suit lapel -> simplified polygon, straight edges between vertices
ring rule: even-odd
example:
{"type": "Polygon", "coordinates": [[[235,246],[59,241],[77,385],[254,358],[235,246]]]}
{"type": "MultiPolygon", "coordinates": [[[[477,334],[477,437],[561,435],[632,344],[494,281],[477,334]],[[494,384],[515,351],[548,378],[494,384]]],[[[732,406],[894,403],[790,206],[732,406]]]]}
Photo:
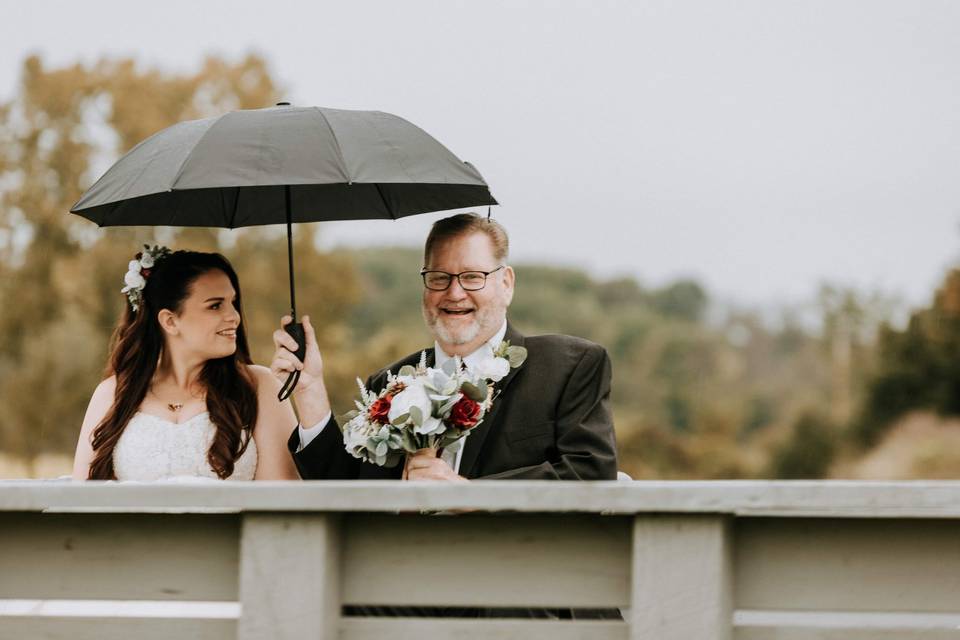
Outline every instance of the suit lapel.
{"type": "MultiPolygon", "coordinates": [[[[494,386],[494,400],[493,405],[480,424],[475,427],[466,438],[464,442],[464,448],[459,470],[459,475],[469,478],[473,476],[474,469],[487,437],[497,421],[501,405],[499,398],[513,379],[523,366],[512,370],[494,386]]],[[[524,346],[524,337],[508,323],[504,339],[514,346],[524,346]]]]}

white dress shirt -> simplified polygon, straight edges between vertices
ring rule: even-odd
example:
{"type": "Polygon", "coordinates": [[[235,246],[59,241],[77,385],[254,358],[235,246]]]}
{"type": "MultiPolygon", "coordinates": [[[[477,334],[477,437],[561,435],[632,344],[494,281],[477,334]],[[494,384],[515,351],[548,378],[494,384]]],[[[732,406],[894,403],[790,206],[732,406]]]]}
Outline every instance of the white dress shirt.
{"type": "MultiPolygon", "coordinates": [[[[487,357],[491,349],[496,349],[504,339],[507,326],[505,319],[503,324],[496,334],[488,341],[473,352],[462,358],[465,365],[468,370],[487,357]]],[[[443,449],[440,458],[448,463],[455,473],[459,473],[465,437],[443,449]]],[[[315,437],[319,435],[329,422],[333,413],[329,413],[313,427],[307,428],[298,425],[300,444],[298,451],[306,447],[315,437]]],[[[435,367],[442,367],[444,363],[455,357],[447,354],[436,341],[434,346],[435,354],[435,367]]]]}

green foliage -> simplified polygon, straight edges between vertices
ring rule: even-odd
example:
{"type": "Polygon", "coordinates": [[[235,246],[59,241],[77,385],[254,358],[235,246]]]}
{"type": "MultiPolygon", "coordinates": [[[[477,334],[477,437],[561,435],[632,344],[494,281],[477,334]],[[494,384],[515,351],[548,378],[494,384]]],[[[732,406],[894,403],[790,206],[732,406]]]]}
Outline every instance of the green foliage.
{"type": "Polygon", "coordinates": [[[814,413],[804,413],[793,426],[791,437],[775,451],[770,468],[770,477],[785,479],[825,478],[837,452],[837,429],[825,418],[814,413]]]}
{"type": "Polygon", "coordinates": [[[653,293],[652,298],[652,304],[662,315],[692,322],[698,322],[702,320],[708,304],[708,299],[705,291],[697,282],[686,280],[681,280],[653,293]]]}
{"type": "Polygon", "coordinates": [[[930,409],[944,416],[960,416],[960,270],[952,270],[938,291],[930,308],[914,312],[904,330],[883,327],[878,342],[878,363],[876,372],[868,383],[865,403],[852,429],[856,439],[862,445],[871,445],[877,442],[895,419],[913,409],[930,409]]]}

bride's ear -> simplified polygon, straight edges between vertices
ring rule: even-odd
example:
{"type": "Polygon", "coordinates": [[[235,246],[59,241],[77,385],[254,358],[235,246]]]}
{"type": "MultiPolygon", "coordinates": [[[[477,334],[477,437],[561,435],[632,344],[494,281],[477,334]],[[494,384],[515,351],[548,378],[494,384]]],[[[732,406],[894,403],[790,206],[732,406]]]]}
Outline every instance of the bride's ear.
{"type": "Polygon", "coordinates": [[[174,336],[179,335],[179,329],[176,315],[168,309],[163,309],[158,312],[157,320],[161,328],[167,335],[174,336]]]}

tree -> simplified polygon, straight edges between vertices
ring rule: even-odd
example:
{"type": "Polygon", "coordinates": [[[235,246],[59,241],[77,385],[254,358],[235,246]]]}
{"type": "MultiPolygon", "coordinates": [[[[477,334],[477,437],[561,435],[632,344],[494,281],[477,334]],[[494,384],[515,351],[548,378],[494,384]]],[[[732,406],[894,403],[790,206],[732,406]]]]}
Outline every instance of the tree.
{"type": "Polygon", "coordinates": [[[931,307],[913,313],[905,329],[899,331],[886,325],[880,330],[876,371],[868,383],[864,403],[853,427],[853,432],[860,445],[873,445],[895,419],[912,409],[930,409],[944,416],[960,416],[960,268],[950,271],[935,295],[931,307]]]}
{"type": "Polygon", "coordinates": [[[837,451],[835,429],[827,419],[815,413],[807,412],[801,416],[793,426],[791,437],[775,451],[771,464],[770,475],[775,478],[792,479],[812,479],[825,477],[837,451]]]}

